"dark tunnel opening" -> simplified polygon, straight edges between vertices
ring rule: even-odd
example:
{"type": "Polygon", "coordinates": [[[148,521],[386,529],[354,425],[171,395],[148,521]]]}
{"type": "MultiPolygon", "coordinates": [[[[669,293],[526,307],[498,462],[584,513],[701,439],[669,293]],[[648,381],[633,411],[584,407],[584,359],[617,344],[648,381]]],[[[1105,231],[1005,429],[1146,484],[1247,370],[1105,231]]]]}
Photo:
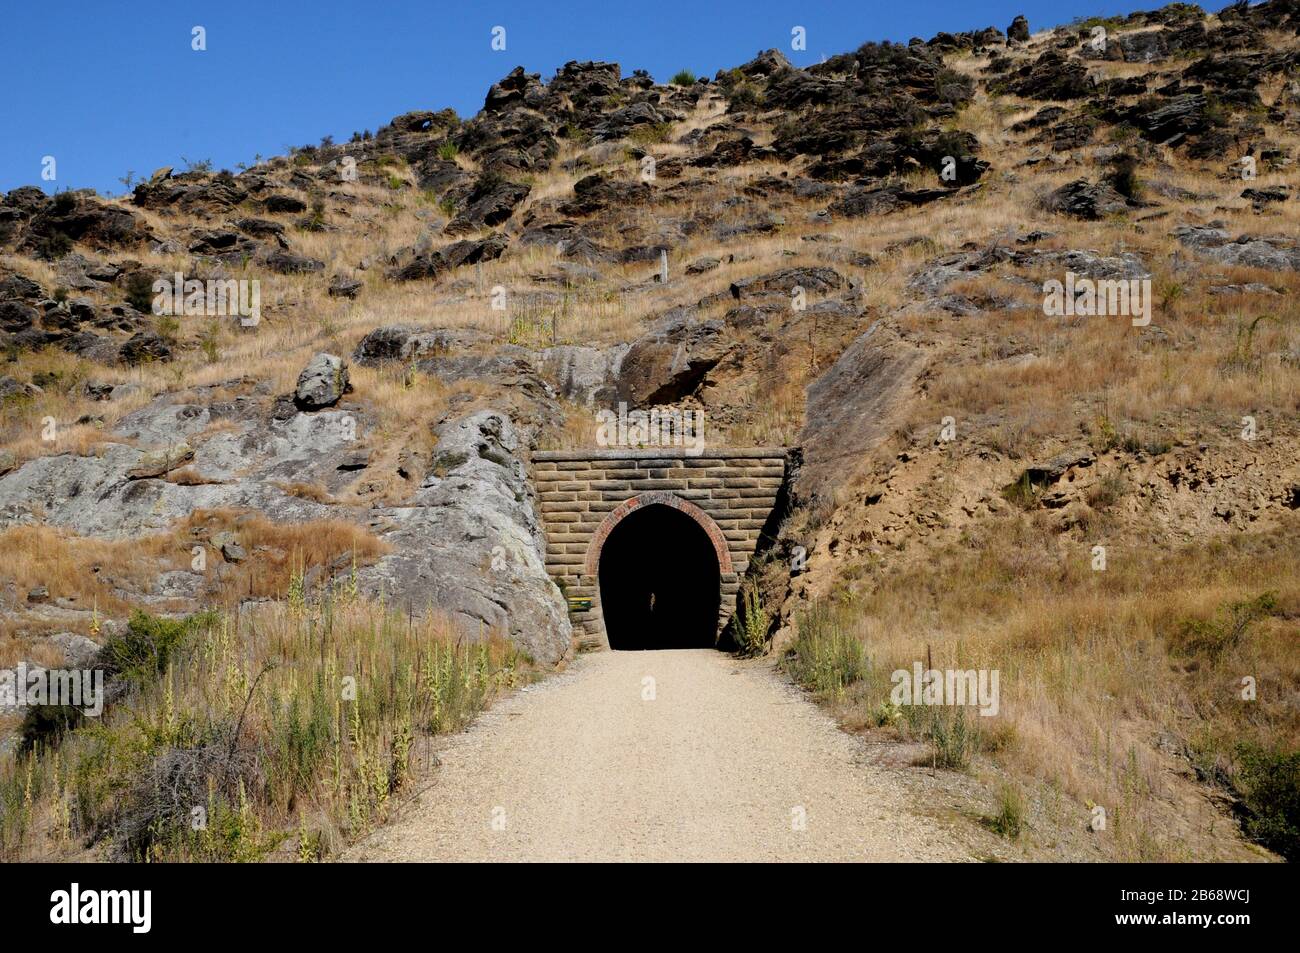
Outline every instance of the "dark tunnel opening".
{"type": "Polygon", "coordinates": [[[613,528],[601,550],[598,572],[602,612],[611,649],[630,650],[714,647],[720,599],[720,572],[717,555],[706,531],[690,516],[670,506],[655,504],[633,511],[613,528]]]}

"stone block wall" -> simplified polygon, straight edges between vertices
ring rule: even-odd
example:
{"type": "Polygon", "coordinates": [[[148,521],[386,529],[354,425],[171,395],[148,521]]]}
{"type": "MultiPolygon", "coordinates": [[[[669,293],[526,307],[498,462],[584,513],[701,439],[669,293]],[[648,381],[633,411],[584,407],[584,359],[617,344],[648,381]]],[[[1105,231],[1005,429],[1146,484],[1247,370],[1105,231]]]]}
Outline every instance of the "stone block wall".
{"type": "Polygon", "coordinates": [[[608,647],[602,618],[598,577],[600,550],[613,527],[628,514],[644,506],[669,505],[693,517],[707,533],[718,555],[721,585],[718,633],[722,631],[734,612],[740,582],[786,477],[787,453],[782,448],[707,449],[694,455],[678,448],[546,451],[533,453],[533,473],[546,532],[546,568],[571,600],[590,599],[590,609],[570,609],[575,633],[586,647],[608,647]]]}

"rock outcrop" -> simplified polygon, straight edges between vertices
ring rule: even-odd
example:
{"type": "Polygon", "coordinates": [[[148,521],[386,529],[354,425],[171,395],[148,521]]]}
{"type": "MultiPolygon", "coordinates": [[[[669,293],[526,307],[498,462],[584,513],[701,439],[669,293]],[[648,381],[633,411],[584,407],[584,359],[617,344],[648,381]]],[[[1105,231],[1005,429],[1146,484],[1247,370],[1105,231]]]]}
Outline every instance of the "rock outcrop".
{"type": "Polygon", "coordinates": [[[472,637],[491,629],[505,634],[538,664],[553,665],[570,652],[571,631],[566,608],[559,591],[544,570],[542,533],[516,430],[507,416],[488,409],[442,426],[429,468],[409,505],[385,510],[382,515],[395,525],[384,537],[396,550],[360,573],[363,586],[415,611],[431,608],[452,614],[472,637]]]}

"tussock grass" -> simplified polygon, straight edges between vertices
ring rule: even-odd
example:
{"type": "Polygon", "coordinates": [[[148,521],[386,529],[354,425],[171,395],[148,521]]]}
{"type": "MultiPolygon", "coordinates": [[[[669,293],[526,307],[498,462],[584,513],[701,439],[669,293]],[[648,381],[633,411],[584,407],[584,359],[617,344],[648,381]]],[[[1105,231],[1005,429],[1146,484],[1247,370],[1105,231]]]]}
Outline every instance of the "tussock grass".
{"type": "Polygon", "coordinates": [[[1269,533],[1228,537],[1168,551],[1131,544],[1112,552],[1107,571],[1092,572],[1086,547],[1064,547],[1032,520],[1017,519],[980,530],[921,564],[876,574],[871,582],[815,605],[803,615],[785,665],[798,682],[830,700],[849,725],[895,724],[906,736],[928,739],[935,753],[923,763],[962,768],[986,754],[1026,782],[1046,784],[1078,802],[1105,805],[1111,822],[1103,849],[1120,859],[1186,859],[1184,839],[1205,833],[1217,820],[1200,802],[1175,806],[1178,765],[1238,799],[1247,833],[1288,857],[1297,851],[1295,762],[1300,745],[1300,719],[1288,698],[1300,674],[1293,638],[1300,611],[1300,524],[1293,518],[1269,533]],[[919,662],[940,669],[997,669],[1000,673],[1000,712],[988,719],[973,709],[904,706],[899,720],[889,716],[890,672],[919,662]],[[1247,675],[1257,688],[1255,700],[1242,698],[1247,675]]]}
{"type": "MultiPolygon", "coordinates": [[[[340,574],[372,563],[390,548],[361,525],[340,519],[281,524],[243,510],[196,511],[168,531],[126,539],[102,539],[82,537],[47,526],[17,526],[0,532],[0,548],[7,556],[0,570],[0,582],[22,599],[33,587],[46,586],[51,602],[86,615],[90,622],[48,622],[49,630],[96,628],[105,619],[126,617],[134,606],[129,591],[148,592],[160,572],[193,570],[194,546],[205,546],[209,569],[220,565],[223,557],[211,547],[210,539],[220,532],[232,532],[248,554],[246,560],[204,574],[204,597],[213,605],[230,605],[243,598],[275,598],[303,580],[306,566],[327,567],[340,574]]],[[[30,622],[5,619],[0,620],[0,665],[12,665],[26,657],[44,664],[62,664],[54,655],[34,656],[29,640],[42,632],[30,622]]],[[[185,602],[154,604],[154,611],[184,611],[185,602]]]]}
{"type": "Polygon", "coordinates": [[[435,734],[459,730],[494,698],[526,677],[518,654],[494,636],[468,643],[436,614],[422,619],[399,615],[383,604],[359,601],[342,586],[309,603],[291,600],[246,613],[208,613],[180,626],[137,614],[113,655],[130,674],[126,694],[93,724],[88,718],[61,740],[0,764],[0,855],[7,860],[100,855],[129,860],[253,861],[267,858],[321,860],[382,822],[428,766],[427,741],[435,734]]]}
{"type": "Polygon", "coordinates": [[[988,828],[998,834],[1012,840],[1019,838],[1025,825],[1026,806],[1021,791],[1013,784],[1008,782],[1001,785],[998,792],[997,813],[982,819],[988,828]]]}

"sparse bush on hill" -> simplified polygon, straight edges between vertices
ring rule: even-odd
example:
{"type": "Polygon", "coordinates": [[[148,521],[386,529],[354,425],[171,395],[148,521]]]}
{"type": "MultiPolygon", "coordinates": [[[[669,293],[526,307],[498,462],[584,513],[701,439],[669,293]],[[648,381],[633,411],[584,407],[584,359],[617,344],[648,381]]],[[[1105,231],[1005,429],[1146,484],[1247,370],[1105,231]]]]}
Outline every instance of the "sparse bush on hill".
{"type": "Polygon", "coordinates": [[[126,282],[125,293],[125,299],[128,304],[137,311],[143,314],[152,314],[154,296],[152,276],[145,271],[137,271],[129,276],[126,282]]]}
{"type": "Polygon", "coordinates": [[[107,672],[137,685],[148,683],[167,669],[176,653],[182,648],[187,637],[202,629],[209,628],[217,622],[216,614],[211,612],[179,619],[154,616],[137,609],[132,614],[123,632],[109,636],[102,647],[100,657],[107,672]]]}
{"type": "Polygon", "coordinates": [[[989,829],[1002,836],[1012,840],[1017,839],[1021,834],[1025,824],[1026,807],[1021,793],[1013,784],[1003,782],[998,793],[998,812],[994,815],[985,818],[984,822],[989,829]]]}
{"type": "Polygon", "coordinates": [[[1205,656],[1215,660],[1227,651],[1240,645],[1251,625],[1258,620],[1279,613],[1276,593],[1268,592],[1252,599],[1231,602],[1220,609],[1213,619],[1191,618],[1182,620],[1169,639],[1172,651],[1185,656],[1205,656]]]}
{"type": "Polygon", "coordinates": [[[1300,861],[1300,751],[1279,751],[1267,750],[1256,744],[1242,742],[1238,747],[1233,785],[1240,793],[1246,817],[1245,830],[1258,842],[1292,862],[1300,861]]]}

